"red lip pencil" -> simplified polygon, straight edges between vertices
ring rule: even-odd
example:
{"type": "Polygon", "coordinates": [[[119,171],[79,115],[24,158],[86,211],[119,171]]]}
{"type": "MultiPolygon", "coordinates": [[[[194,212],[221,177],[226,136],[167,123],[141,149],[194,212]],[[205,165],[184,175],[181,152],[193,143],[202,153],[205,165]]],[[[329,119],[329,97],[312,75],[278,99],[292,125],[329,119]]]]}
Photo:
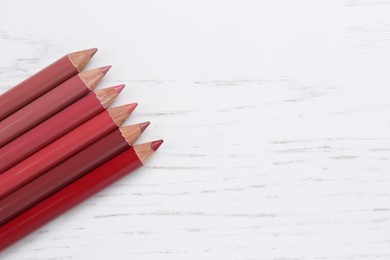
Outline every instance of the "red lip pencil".
{"type": "Polygon", "coordinates": [[[124,87],[124,85],[119,85],[117,86],[94,91],[35,127],[7,144],[0,149],[0,173],[1,173],[8,169],[57,139],[80,125],[99,113],[109,106],[114,99],[121,91],[124,87]]]}
{"type": "Polygon", "coordinates": [[[93,49],[85,50],[68,54],[63,57],[37,73],[19,84],[1,95],[0,96],[0,120],[2,120],[30,102],[47,92],[79,72],[83,69],[97,51],[94,47],[93,49]]]}
{"type": "Polygon", "coordinates": [[[156,151],[163,141],[160,140],[149,143],[134,146],[133,148],[128,149],[89,173],[41,202],[0,227],[0,252],[17,241],[50,221],[103,189],[131,172],[144,165],[146,160],[156,151]]]}
{"type": "Polygon", "coordinates": [[[111,68],[108,66],[79,73],[37,99],[22,108],[0,122],[0,148],[4,145],[56,113],[88,93],[92,89],[95,87],[98,82],[106,73],[111,68]]]}
{"type": "Polygon", "coordinates": [[[117,155],[132,146],[149,124],[149,122],[123,127],[115,130],[101,139],[58,165],[9,195],[0,201],[0,226],[29,208],[66,186],[117,155]]]}
{"type": "Polygon", "coordinates": [[[95,142],[121,125],[135,108],[138,104],[131,104],[113,108],[109,108],[75,129],[55,141],[6,171],[0,175],[0,200],[22,186],[39,176],[45,172],[68,158],[89,145],[95,142]]]}

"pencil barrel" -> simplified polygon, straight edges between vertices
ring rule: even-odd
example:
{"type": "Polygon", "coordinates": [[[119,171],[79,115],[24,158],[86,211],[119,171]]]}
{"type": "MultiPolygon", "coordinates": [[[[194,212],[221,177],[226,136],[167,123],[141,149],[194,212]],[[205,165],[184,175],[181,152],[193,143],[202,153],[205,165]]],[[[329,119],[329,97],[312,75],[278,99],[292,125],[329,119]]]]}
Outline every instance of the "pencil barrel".
{"type": "Polygon", "coordinates": [[[94,92],[86,96],[57,114],[48,119],[29,131],[0,148],[0,174],[39,150],[87,121],[104,110],[104,109],[94,92]]]}
{"type": "Polygon", "coordinates": [[[87,199],[118,180],[142,166],[133,148],[130,148],[120,154],[91,172],[73,183],[54,194],[5,224],[0,227],[0,252],[15,242],[29,234],[80,203],[87,199]]]}
{"type": "Polygon", "coordinates": [[[34,100],[52,89],[78,73],[77,68],[72,63],[66,55],[27,79],[11,89],[4,93],[0,97],[0,121],[18,110],[30,102],[34,100]]]}

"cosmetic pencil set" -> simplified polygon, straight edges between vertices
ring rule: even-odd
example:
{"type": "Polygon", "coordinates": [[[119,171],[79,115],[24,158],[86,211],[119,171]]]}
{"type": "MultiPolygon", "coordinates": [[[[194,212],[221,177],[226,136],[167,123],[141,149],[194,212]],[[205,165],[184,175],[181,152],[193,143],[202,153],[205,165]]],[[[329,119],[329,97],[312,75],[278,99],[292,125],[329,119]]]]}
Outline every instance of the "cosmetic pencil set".
{"type": "Polygon", "coordinates": [[[125,126],[121,126],[138,105],[135,103],[112,107],[110,105],[123,89],[124,85],[94,90],[98,83],[109,70],[111,66],[82,71],[97,51],[96,48],[68,54],[37,73],[0,96],[0,252],[43,225],[126,175],[143,166],[149,157],[159,148],[163,140],[135,145],[136,141],[148,126],[149,122],[125,126]]]}

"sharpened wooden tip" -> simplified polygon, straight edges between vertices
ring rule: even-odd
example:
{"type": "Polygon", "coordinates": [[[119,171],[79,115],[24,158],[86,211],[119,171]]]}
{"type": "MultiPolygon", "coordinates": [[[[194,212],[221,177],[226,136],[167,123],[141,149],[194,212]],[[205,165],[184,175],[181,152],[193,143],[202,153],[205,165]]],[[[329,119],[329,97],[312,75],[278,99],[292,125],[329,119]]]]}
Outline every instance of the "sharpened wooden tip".
{"type": "Polygon", "coordinates": [[[116,107],[107,109],[107,110],[111,117],[118,127],[120,127],[129,116],[134,110],[137,106],[136,102],[132,104],[129,104],[116,107]]]}
{"type": "Polygon", "coordinates": [[[122,90],[123,89],[125,85],[119,85],[119,86],[109,87],[111,88],[106,88],[98,90],[95,91],[96,96],[99,100],[102,106],[105,108],[109,107],[109,106],[115,99],[119,94],[118,87],[120,87],[120,90],[122,90]]]}
{"type": "Polygon", "coordinates": [[[80,72],[89,62],[94,55],[98,50],[97,48],[91,48],[93,49],[84,50],[68,54],[68,57],[71,62],[76,69],[80,72]]]}
{"type": "Polygon", "coordinates": [[[142,163],[142,164],[146,164],[145,163],[150,157],[160,146],[163,142],[163,140],[159,140],[155,141],[134,146],[134,150],[142,163]]]}
{"type": "Polygon", "coordinates": [[[119,128],[119,129],[126,141],[131,147],[140,136],[147,127],[150,124],[141,123],[139,124],[137,124],[123,127],[119,128]]]}
{"type": "Polygon", "coordinates": [[[104,75],[110,70],[112,66],[110,65],[102,67],[98,68],[104,73],[104,75]]]}
{"type": "Polygon", "coordinates": [[[95,55],[98,50],[98,48],[93,48],[89,49],[83,51],[92,57],[95,55]]]}
{"type": "Polygon", "coordinates": [[[118,94],[124,89],[125,85],[126,84],[120,84],[122,85],[115,86],[114,89],[118,94]]]}
{"type": "Polygon", "coordinates": [[[97,48],[90,48],[92,49],[88,49],[72,53],[69,55],[75,54],[79,54],[87,56],[92,57],[95,55],[98,50],[97,48]]]}
{"type": "Polygon", "coordinates": [[[97,68],[83,72],[82,72],[78,74],[81,80],[83,81],[87,88],[91,90],[95,88],[97,84],[104,76],[107,72],[109,70],[110,66],[105,66],[107,67],[97,68]]]}
{"type": "Polygon", "coordinates": [[[130,114],[133,112],[138,105],[138,103],[134,103],[126,105],[127,112],[130,114]]]}

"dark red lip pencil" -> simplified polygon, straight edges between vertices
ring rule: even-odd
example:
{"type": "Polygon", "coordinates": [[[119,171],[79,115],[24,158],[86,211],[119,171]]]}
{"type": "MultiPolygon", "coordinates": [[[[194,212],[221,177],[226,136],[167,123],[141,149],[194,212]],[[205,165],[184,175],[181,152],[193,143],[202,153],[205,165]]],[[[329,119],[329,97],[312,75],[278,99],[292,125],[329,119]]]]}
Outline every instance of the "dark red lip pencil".
{"type": "Polygon", "coordinates": [[[146,160],[156,151],[163,141],[160,140],[149,143],[138,145],[128,149],[84,176],[59,191],[18,216],[7,223],[0,227],[0,251],[1,251],[40,227],[72,208],[95,194],[111,184],[135,170],[144,165],[146,160]]]}
{"type": "Polygon", "coordinates": [[[53,115],[80,98],[85,95],[96,86],[98,82],[106,73],[111,68],[108,66],[79,73],[58,86],[4,119],[0,123],[0,147],[11,141],[46,119],[53,115]]]}
{"type": "Polygon", "coordinates": [[[43,174],[29,183],[9,195],[0,201],[0,226],[9,220],[61,189],[112,158],[132,146],[149,124],[149,121],[145,123],[127,126],[117,129],[73,156],[43,174]]]}
{"type": "Polygon", "coordinates": [[[7,144],[0,149],[0,173],[1,173],[8,169],[57,139],[80,125],[107,108],[124,87],[124,85],[119,85],[119,86],[97,90],[89,94],[35,127],[7,144]]]}
{"type": "Polygon", "coordinates": [[[0,120],[2,120],[27,104],[37,98],[81,71],[86,65],[97,51],[97,48],[71,53],[66,55],[50,65],[32,76],[6,92],[0,95],[0,120]]]}
{"type": "Polygon", "coordinates": [[[107,109],[96,116],[50,144],[1,174],[0,175],[0,200],[22,186],[41,175],[45,172],[68,158],[89,145],[95,142],[118,127],[122,125],[127,118],[137,105],[131,104],[107,109]]]}

